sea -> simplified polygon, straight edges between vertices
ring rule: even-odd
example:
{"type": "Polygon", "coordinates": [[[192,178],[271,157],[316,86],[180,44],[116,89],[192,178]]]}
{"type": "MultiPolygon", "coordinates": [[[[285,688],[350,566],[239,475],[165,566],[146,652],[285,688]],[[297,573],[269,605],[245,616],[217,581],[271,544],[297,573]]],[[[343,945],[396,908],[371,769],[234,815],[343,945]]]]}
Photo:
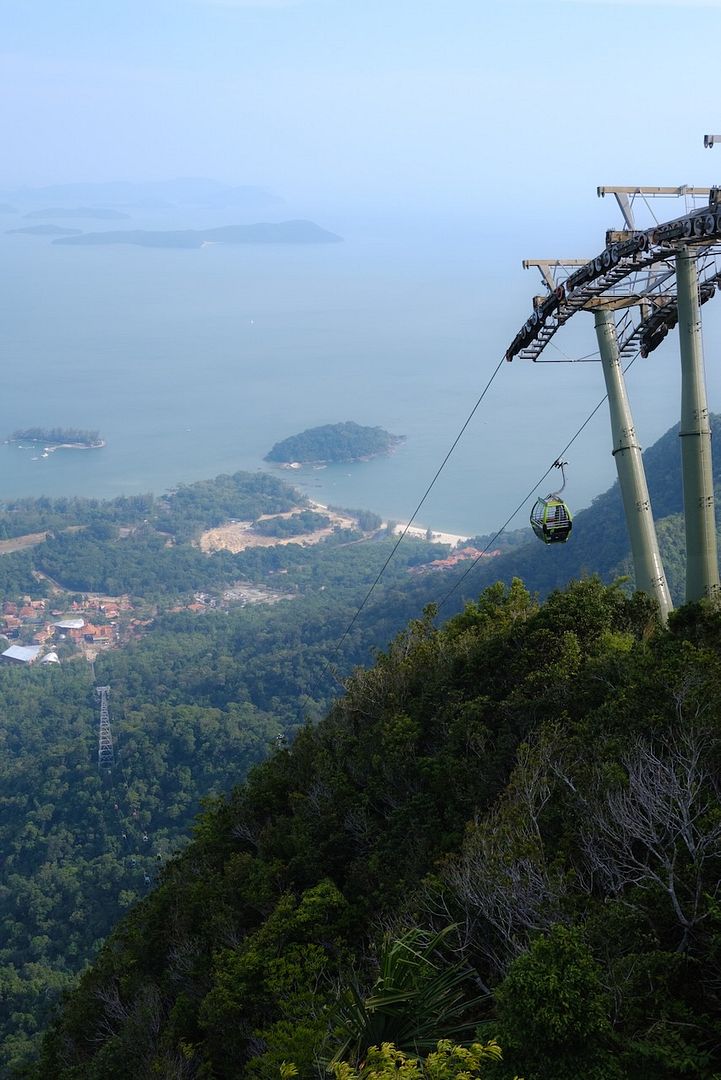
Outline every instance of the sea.
{"type": "MultiPolygon", "coordinates": [[[[526,231],[510,232],[494,220],[383,217],[365,220],[336,211],[328,221],[318,212],[313,219],[343,236],[342,243],[314,245],[208,245],[194,250],[62,246],[45,237],[6,233],[28,222],[10,213],[0,218],[0,499],[73,494],[105,498],[148,491],[160,493],[185,483],[239,470],[269,470],[321,503],[374,510],[387,520],[406,522],[417,509],[416,524],[464,536],[492,532],[522,503],[511,528],[525,525],[536,484],[605,394],[591,318],[580,313],[547,352],[548,363],[504,363],[447,461],[447,456],[511,339],[527,316],[540,282],[520,265],[529,252],[526,231]],[[367,462],[285,471],[263,461],[274,442],[313,426],[348,420],[383,427],[406,439],[392,455],[367,462]],[[15,429],[33,426],[97,428],[108,445],[95,451],[59,450],[43,458],[41,449],[2,441],[15,429]]],[[[676,421],[680,411],[677,342],[672,334],[660,350],[628,371],[629,389],[641,443],[647,447],[676,421]]],[[[577,511],[614,482],[607,413],[602,406],[568,452],[567,502],[577,511]]],[[[70,222],[85,229],[194,227],[241,223],[231,211],[142,211],[127,223],[70,222]]],[[[710,406],[721,409],[720,316],[712,302],[704,310],[710,406]]],[[[557,482],[548,476],[537,491],[545,495],[557,482]]]]}

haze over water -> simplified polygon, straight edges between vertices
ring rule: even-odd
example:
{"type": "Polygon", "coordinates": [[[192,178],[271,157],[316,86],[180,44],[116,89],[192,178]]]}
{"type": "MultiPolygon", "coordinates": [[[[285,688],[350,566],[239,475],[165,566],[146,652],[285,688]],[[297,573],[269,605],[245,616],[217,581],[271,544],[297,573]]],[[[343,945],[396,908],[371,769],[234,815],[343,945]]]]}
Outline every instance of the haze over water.
{"type": "MultiPolygon", "coordinates": [[[[3,393],[0,397],[0,438],[25,425],[98,427],[108,446],[99,452],[59,451],[43,459],[36,450],[0,445],[0,497],[72,494],[105,497],[167,488],[222,472],[271,468],[262,459],[275,441],[314,425],[349,420],[383,427],[408,439],[393,456],[375,461],[299,472],[272,471],[322,503],[374,509],[388,519],[408,520],[530,304],[538,280],[518,269],[523,250],[508,250],[493,227],[456,222],[363,223],[315,216],[319,224],[343,233],[344,243],[327,245],[207,246],[199,250],[148,249],[128,246],[84,247],[53,245],[46,237],[1,236],[3,393]]],[[[494,530],[526,494],[604,392],[599,364],[505,365],[417,519],[439,530],[470,534],[494,530]]],[[[675,341],[638,365],[628,379],[642,443],[647,446],[678,418],[678,383],[675,341]]],[[[568,499],[579,509],[615,477],[604,409],[570,453],[568,499]]],[[[134,214],[128,223],[97,223],[98,229],[233,224],[239,215],[223,212],[134,214]]],[[[595,348],[590,317],[559,342],[577,357],[595,348]]],[[[721,403],[717,364],[709,362],[711,408],[721,403]]],[[[717,338],[718,319],[709,304],[704,313],[717,338]]],[[[5,230],[25,223],[13,215],[3,215],[5,230]]],[[[90,232],[96,223],[80,222],[90,232]]]]}

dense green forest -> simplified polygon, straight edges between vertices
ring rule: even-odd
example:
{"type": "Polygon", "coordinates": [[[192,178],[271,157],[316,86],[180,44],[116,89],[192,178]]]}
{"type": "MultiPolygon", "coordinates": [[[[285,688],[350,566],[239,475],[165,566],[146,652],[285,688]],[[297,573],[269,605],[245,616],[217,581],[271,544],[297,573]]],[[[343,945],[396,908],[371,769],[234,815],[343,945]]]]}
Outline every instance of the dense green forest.
{"type": "MultiPolygon", "coordinates": [[[[285,588],[297,588],[296,598],[275,606],[207,612],[202,618],[185,611],[157,618],[142,639],[97,657],[94,682],[89,666],[80,659],[52,668],[0,668],[0,836],[5,859],[0,870],[0,921],[3,931],[0,953],[0,1073],[32,1054],[35,1038],[60,991],[96,950],[122,911],[145,893],[168,856],[186,841],[204,796],[229,790],[253,764],[266,756],[280,734],[290,739],[307,718],[318,719],[340,689],[338,671],[371,659],[374,646],[389,639],[431,594],[405,591],[408,565],[427,556],[428,545],[410,545],[379,593],[367,620],[355,626],[336,655],[333,650],[391,547],[390,541],[376,545],[321,545],[301,561],[295,544],[282,549],[291,570],[282,578],[285,588]],[[98,709],[92,682],[111,685],[111,714],[118,764],[111,778],[99,774],[97,764],[98,709]]],[[[270,556],[259,549],[247,569],[262,577],[270,556]]]]}
{"type": "Polygon", "coordinates": [[[69,526],[86,525],[148,525],[182,540],[193,538],[203,529],[222,524],[231,519],[252,520],[264,514],[284,512],[307,502],[302,495],[270,474],[238,472],[232,475],[222,474],[212,479],[181,485],[161,498],[150,494],[118,497],[109,501],[80,497],[38,498],[20,498],[0,503],[0,540],[43,530],[60,530],[69,526]]]}
{"type": "Polygon", "coordinates": [[[266,460],[277,462],[346,462],[360,460],[387,453],[403,439],[379,427],[362,426],[352,421],[342,423],[325,425],[306,430],[298,435],[289,437],[275,444],[266,456],[266,460]]]}
{"type": "Polygon", "coordinates": [[[281,538],[301,535],[329,527],[332,520],[326,515],[310,510],[304,510],[287,517],[281,517],[267,518],[256,521],[253,527],[253,531],[259,534],[281,538]]]}
{"type": "MultiPolygon", "coordinates": [[[[0,872],[0,1072],[30,1061],[48,1016],[125,909],[135,912],[109,950],[124,953],[128,930],[149,911],[178,920],[180,943],[158,939],[158,972],[139,967],[137,983],[120,967],[115,986],[122,999],[100,1023],[118,1034],[98,1051],[83,1044],[75,1076],[143,1075],[142,1070],[111,1071],[129,1036],[122,1017],[143,1029],[145,1010],[157,1013],[162,1047],[137,1042],[155,1076],[233,1076],[233,1065],[215,1056],[204,1000],[219,979],[210,956],[229,948],[222,934],[266,948],[307,950],[303,927],[309,919],[330,931],[314,952],[320,1004],[308,1004],[305,968],[290,987],[269,977],[256,1011],[227,1014],[242,1046],[231,1051],[251,1075],[277,1075],[278,1061],[294,1059],[303,1075],[328,1033],[326,982],[368,993],[384,955],[413,923],[429,936],[451,924],[448,964],[462,963],[465,991],[493,992],[474,1019],[491,1023],[480,1036],[503,1035],[507,1067],[532,1078],[596,1075],[590,1066],[554,1074],[513,1043],[522,1015],[512,1022],[508,956],[488,960],[477,940],[483,934],[446,884],[445,862],[461,857],[465,833],[487,838],[496,826],[533,859],[542,840],[546,870],[563,891],[553,900],[554,921],[512,928],[512,958],[537,965],[546,931],[554,934],[589,981],[579,996],[602,984],[614,1006],[599,1019],[602,1051],[649,1057],[648,1071],[606,1074],[711,1077],[719,1067],[708,1030],[688,1049],[685,1028],[697,1004],[687,993],[696,953],[681,948],[680,975],[665,967],[672,919],[661,926],[644,908],[632,931],[664,957],[637,960],[638,978],[660,983],[658,1002],[628,1019],[623,993],[637,978],[598,944],[616,929],[594,919],[603,873],[577,861],[583,813],[560,798],[591,783],[631,782],[626,737],[667,738],[669,701],[643,695],[654,663],[659,673],[658,694],[671,694],[682,713],[714,720],[700,688],[715,670],[711,617],[678,615],[670,633],[660,633],[642,600],[586,582],[541,609],[518,588],[476,599],[485,583],[523,573],[529,589],[542,595],[595,569],[608,580],[630,569],[617,486],[576,516],[571,543],[553,551],[518,534],[480,539],[507,552],[469,572],[409,575],[445,551],[437,545],[404,542],[339,650],[335,648],[393,547],[391,539],[360,543],[341,533],[312,549],[294,544],[206,555],[193,543],[208,526],[308,508],[302,496],[268,474],[237,474],[181,487],[162,497],[15,500],[0,507],[0,538],[49,530],[50,538],[31,550],[0,556],[0,592],[4,598],[48,595],[42,571],[69,589],[146,597],[167,611],[174,597],[242,581],[281,585],[289,599],[273,607],[158,614],[140,640],[97,658],[94,682],[109,685],[118,765],[109,778],[97,770],[97,709],[90,670],[83,660],[38,670],[0,668],[1,832],[7,859],[0,872]],[[527,737],[546,738],[549,719],[579,748],[586,737],[604,758],[584,772],[581,748],[549,800],[539,837],[517,836],[508,792],[527,737]],[[267,787],[260,831],[269,830],[271,870],[223,833],[225,814],[259,785],[267,787]],[[336,732],[338,753],[305,725],[319,721],[345,686],[353,664],[366,664],[425,604],[449,596],[440,616],[472,606],[441,630],[422,620],[371,670],[359,674],[319,731],[336,732]],[[203,797],[228,791],[270,752],[272,759],[245,790],[209,806],[197,834],[214,838],[181,854],[203,797]],[[185,937],[205,958],[189,960],[187,997],[155,979],[173,949],[185,949],[185,937]],[[186,908],[188,876],[207,874],[209,886],[221,898],[220,931],[199,924],[213,906],[209,892],[186,908]],[[337,833],[324,839],[317,821],[298,850],[294,833],[307,807],[337,833]],[[347,757],[359,797],[350,800],[336,784],[339,759],[347,757]],[[637,1040],[647,1014],[662,1018],[658,1045],[637,1040]],[[436,723],[453,732],[446,757],[426,729],[436,723]],[[286,936],[284,912],[298,909],[298,926],[286,936]],[[580,900],[574,873],[594,885],[580,900]],[[601,736],[605,707],[613,713],[607,742],[601,736]],[[295,1004],[281,1017],[275,1006],[286,997],[295,1004]],[[422,663],[419,641],[434,642],[422,663]],[[305,1035],[290,1022],[298,1011],[305,1035]],[[383,945],[381,927],[396,935],[383,945]]],[[[683,538],[677,432],[671,431],[645,457],[670,582],[677,602],[683,590],[683,538]]],[[[58,1047],[78,1043],[78,1028],[66,1029],[83,989],[46,1048],[42,1077],[71,1064],[58,1047]]],[[[486,849],[509,891],[524,891],[539,875],[535,861],[507,870],[493,847],[486,849]]],[[[559,1048],[586,1042],[576,1017],[557,1039],[559,1048]]],[[[622,913],[631,901],[622,889],[607,909],[622,913]]],[[[356,514],[362,530],[378,528],[377,516],[356,514]]],[[[713,904],[699,920],[704,929],[716,926],[713,904]]],[[[639,886],[642,901],[662,888],[657,883],[639,886]]]]}
{"type": "Polygon", "coordinates": [[[206,805],[191,844],[164,866],[157,885],[120,923],[52,1026],[32,1075],[36,1080],[146,1076],[275,1079],[286,1061],[309,1079],[333,1056],[357,1066],[377,1032],[411,1053],[408,1016],[443,1035],[456,1020],[484,1040],[497,1036],[504,1058],[487,1062],[483,1076],[532,1080],[713,1078],[721,1067],[719,960],[721,953],[719,775],[720,753],[721,615],[709,608],[683,609],[663,631],[647,599],[589,579],[537,605],[520,584],[494,587],[438,629],[431,610],[410,625],[371,668],[357,671],[324,721],[301,728],[291,746],[280,746],[233,792],[206,805]],[[411,948],[416,961],[405,973],[399,955],[411,948]],[[404,991],[389,989],[378,972],[399,979],[404,991]]]}

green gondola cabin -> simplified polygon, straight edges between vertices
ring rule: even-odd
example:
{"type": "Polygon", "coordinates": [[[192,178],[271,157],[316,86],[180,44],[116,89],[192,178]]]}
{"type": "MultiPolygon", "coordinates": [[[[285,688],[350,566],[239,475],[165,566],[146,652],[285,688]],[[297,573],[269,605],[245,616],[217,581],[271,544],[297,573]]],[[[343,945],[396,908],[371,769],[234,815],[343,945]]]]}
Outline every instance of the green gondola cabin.
{"type": "Polygon", "coordinates": [[[544,498],[539,498],[534,506],[530,516],[530,522],[536,536],[546,544],[565,543],[569,538],[572,528],[572,516],[568,507],[558,494],[551,494],[544,498]]]}

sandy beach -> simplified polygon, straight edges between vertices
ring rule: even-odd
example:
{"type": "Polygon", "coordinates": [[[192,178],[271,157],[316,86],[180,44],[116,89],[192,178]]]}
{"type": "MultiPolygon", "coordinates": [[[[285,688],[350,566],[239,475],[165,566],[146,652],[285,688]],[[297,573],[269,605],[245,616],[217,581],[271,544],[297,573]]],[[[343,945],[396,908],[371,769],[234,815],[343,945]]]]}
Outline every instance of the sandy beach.
{"type": "MultiPolygon", "coordinates": [[[[439,531],[431,530],[431,538],[432,542],[453,547],[467,543],[470,537],[466,535],[462,535],[439,531]]],[[[427,526],[413,525],[406,531],[408,537],[425,540],[427,536],[427,526]]],[[[328,512],[328,506],[312,499],[308,501],[312,508],[321,512],[328,512]]],[[[393,535],[400,535],[406,528],[406,523],[401,522],[396,524],[393,531],[393,535]]],[[[388,528],[388,522],[382,522],[381,528],[388,528]]]]}
{"type": "MultiPolygon", "coordinates": [[[[468,536],[454,534],[447,532],[439,532],[431,529],[431,538],[432,542],[440,544],[449,545],[453,547],[464,544],[471,538],[468,536]]],[[[427,539],[427,527],[412,525],[408,528],[406,535],[413,538],[423,539],[427,539]]],[[[394,530],[394,535],[400,535],[406,528],[406,523],[396,523],[394,530]]]]}

